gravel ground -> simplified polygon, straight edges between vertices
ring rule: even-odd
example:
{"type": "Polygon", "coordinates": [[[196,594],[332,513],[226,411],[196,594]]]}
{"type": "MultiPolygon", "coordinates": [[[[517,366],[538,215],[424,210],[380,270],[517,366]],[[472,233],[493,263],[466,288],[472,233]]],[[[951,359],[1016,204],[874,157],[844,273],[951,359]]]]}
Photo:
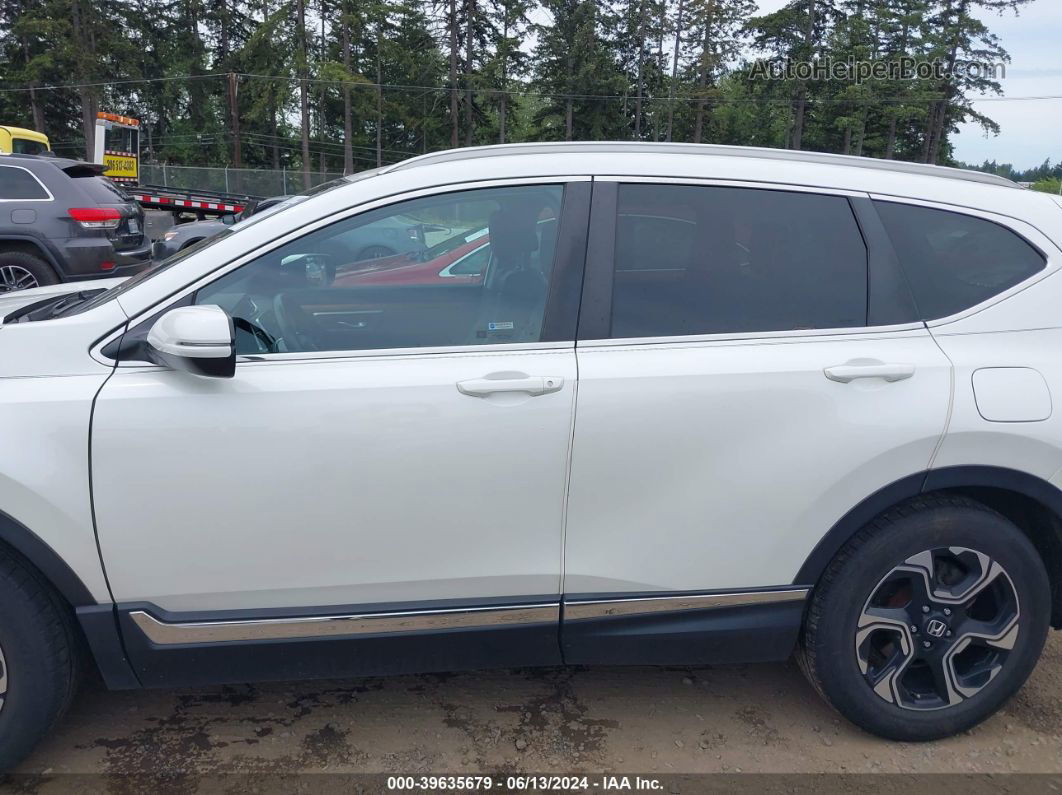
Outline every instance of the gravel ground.
{"type": "MultiPolygon", "coordinates": [[[[190,791],[209,778],[237,773],[241,791],[281,774],[366,772],[395,774],[523,772],[568,774],[577,772],[684,773],[1062,773],[1062,634],[1052,633],[1042,661],[1027,686],[1006,709],[969,734],[930,744],[895,744],[869,736],[839,718],[811,691],[794,664],[701,668],[531,669],[357,680],[216,687],[199,689],[108,692],[99,683],[85,685],[61,726],[20,769],[15,785],[23,791],[44,792],[70,790],[68,773],[98,774],[91,779],[143,791],[152,780],[190,791]]],[[[1044,792],[1062,787],[1062,778],[1041,779],[1044,792]]]]}

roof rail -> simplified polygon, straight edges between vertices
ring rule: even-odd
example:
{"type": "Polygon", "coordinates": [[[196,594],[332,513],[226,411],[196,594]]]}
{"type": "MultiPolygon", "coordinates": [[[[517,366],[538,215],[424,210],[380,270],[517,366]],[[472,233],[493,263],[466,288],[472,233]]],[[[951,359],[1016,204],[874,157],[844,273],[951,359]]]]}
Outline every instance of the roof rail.
{"type": "Polygon", "coordinates": [[[450,149],[414,157],[384,169],[387,173],[425,165],[480,158],[520,155],[580,153],[651,154],[686,154],[707,156],[736,157],[841,166],[951,179],[1020,189],[1017,183],[994,174],[934,165],[862,157],[795,150],[704,144],[636,142],[587,142],[520,143],[450,149]]]}

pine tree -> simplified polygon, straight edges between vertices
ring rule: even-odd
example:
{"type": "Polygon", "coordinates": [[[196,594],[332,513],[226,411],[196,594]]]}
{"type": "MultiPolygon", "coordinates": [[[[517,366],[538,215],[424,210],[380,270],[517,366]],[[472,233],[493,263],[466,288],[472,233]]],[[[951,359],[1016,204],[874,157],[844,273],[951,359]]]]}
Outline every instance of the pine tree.
{"type": "Polygon", "coordinates": [[[497,114],[498,143],[506,143],[510,108],[510,91],[513,87],[513,81],[523,77],[527,74],[530,58],[521,46],[529,24],[528,15],[533,6],[532,0],[488,0],[487,8],[493,37],[490,43],[490,55],[483,66],[486,88],[491,92],[497,114]]]}
{"type": "Polygon", "coordinates": [[[544,0],[543,6],[551,15],[551,24],[537,26],[539,38],[535,53],[537,65],[535,85],[545,95],[534,119],[537,134],[541,139],[598,140],[618,137],[624,124],[616,112],[615,96],[627,85],[603,32],[608,28],[607,10],[591,0],[544,0]]]}
{"type": "Polygon", "coordinates": [[[689,0],[688,23],[686,38],[689,66],[686,73],[695,86],[692,92],[696,107],[691,140],[698,143],[704,138],[711,100],[717,93],[717,83],[726,64],[737,57],[741,43],[741,36],[756,7],[755,0],[689,0]]]}
{"type": "Polygon", "coordinates": [[[995,123],[973,110],[966,97],[967,92],[1001,92],[1000,84],[989,76],[973,74],[956,68],[962,60],[986,63],[1004,63],[1010,60],[999,40],[973,12],[979,10],[1016,11],[1032,0],[942,0],[930,21],[930,53],[944,64],[944,75],[937,85],[939,97],[930,104],[924,135],[923,161],[936,164],[947,147],[946,139],[950,130],[961,121],[972,119],[990,131],[999,131],[995,123]]]}

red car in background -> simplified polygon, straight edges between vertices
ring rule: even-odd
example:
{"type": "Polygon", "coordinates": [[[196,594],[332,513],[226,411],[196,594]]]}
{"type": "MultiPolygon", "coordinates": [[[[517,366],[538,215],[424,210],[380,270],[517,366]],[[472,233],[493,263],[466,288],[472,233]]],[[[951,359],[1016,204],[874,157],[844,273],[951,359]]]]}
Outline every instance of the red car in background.
{"type": "Polygon", "coordinates": [[[489,231],[484,228],[455,236],[422,251],[359,262],[338,270],[332,285],[339,287],[349,287],[373,284],[378,285],[462,283],[479,283],[490,259],[489,231]]]}

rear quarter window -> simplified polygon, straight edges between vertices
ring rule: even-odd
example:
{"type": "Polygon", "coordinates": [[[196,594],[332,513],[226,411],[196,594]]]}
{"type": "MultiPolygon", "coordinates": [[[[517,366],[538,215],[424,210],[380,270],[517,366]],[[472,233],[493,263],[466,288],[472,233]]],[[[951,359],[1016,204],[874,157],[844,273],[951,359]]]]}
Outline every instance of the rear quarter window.
{"type": "Polygon", "coordinates": [[[1047,262],[1041,253],[1017,233],[999,224],[982,218],[944,210],[890,202],[874,202],[890,237],[911,288],[921,319],[930,320],[950,316],[981,303],[1009,289],[1044,269],[1047,262]]]}
{"type": "Polygon", "coordinates": [[[37,200],[50,198],[44,186],[26,169],[7,166],[0,166],[0,200],[37,200]]]}
{"type": "Polygon", "coordinates": [[[72,178],[77,186],[94,201],[101,204],[109,204],[128,203],[132,198],[104,176],[81,176],[72,178]]]}

